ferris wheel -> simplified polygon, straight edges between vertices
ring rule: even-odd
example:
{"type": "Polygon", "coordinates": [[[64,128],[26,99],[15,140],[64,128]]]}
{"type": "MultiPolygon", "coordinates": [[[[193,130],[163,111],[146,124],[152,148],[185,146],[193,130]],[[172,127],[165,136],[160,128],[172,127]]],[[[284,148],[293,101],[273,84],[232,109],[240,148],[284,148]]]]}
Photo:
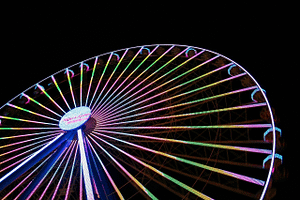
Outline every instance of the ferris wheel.
{"type": "Polygon", "coordinates": [[[266,97],[266,92],[248,72],[237,63],[222,55],[212,51],[192,46],[163,44],[141,46],[118,50],[93,57],[61,70],[32,86],[1,107],[0,112],[0,199],[184,199],[264,199],[270,185],[275,163],[282,160],[282,156],[276,152],[276,141],[282,132],[275,124],[271,108],[266,97]]]}

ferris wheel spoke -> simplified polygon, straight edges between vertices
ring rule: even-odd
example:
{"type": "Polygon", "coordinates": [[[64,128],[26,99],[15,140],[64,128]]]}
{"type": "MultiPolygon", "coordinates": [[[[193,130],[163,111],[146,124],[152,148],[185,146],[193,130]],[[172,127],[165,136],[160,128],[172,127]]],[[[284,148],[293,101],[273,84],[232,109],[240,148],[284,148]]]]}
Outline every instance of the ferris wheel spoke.
{"type": "MultiPolygon", "coordinates": [[[[28,186],[21,196],[20,198],[23,199],[28,199],[32,197],[32,196],[37,190],[44,181],[48,175],[54,167],[59,160],[65,153],[66,156],[66,153],[65,152],[69,150],[70,146],[70,142],[66,140],[58,148],[51,156],[48,161],[43,167],[39,173],[32,182],[30,182],[28,186]]],[[[44,191],[43,190],[42,197],[47,189],[47,185],[44,191]]],[[[58,167],[57,170],[59,169],[58,167]]]]}
{"type": "Polygon", "coordinates": [[[160,130],[167,129],[179,129],[183,130],[194,129],[210,129],[229,128],[270,128],[273,126],[270,124],[235,124],[230,125],[216,125],[198,126],[134,126],[130,127],[126,126],[118,127],[102,127],[94,130],[119,129],[134,129],[138,130],[140,129],[149,130],[162,129],[160,130]]]}
{"type": "Polygon", "coordinates": [[[112,88],[111,86],[101,99],[99,103],[97,103],[99,100],[101,96],[106,88],[108,84],[112,78],[114,74],[118,68],[120,64],[123,60],[128,51],[128,50],[127,48],[120,59],[119,59],[117,64],[107,80],[104,86],[103,86],[101,91],[96,100],[94,106],[90,109],[92,110],[97,109],[98,106],[101,105],[102,102],[105,98],[112,88]]]}
{"type": "MultiPolygon", "coordinates": [[[[219,109],[213,110],[203,111],[191,113],[187,113],[174,115],[157,117],[151,118],[140,119],[128,121],[124,121],[112,123],[109,121],[103,124],[104,125],[99,125],[100,127],[103,126],[113,126],[122,124],[135,123],[139,122],[156,121],[166,119],[171,119],[184,117],[188,117],[196,115],[198,116],[203,115],[210,115],[208,114],[223,112],[237,110],[242,109],[246,109],[250,108],[266,106],[266,103],[258,103],[256,104],[251,104],[239,106],[232,107],[219,109]]],[[[118,119],[117,121],[119,121],[118,119]]],[[[147,112],[146,113],[147,115],[147,112]]]]}
{"type": "MultiPolygon", "coordinates": [[[[56,175],[60,169],[61,167],[61,166],[65,160],[67,155],[68,155],[71,149],[73,149],[74,145],[73,146],[74,142],[73,140],[70,145],[66,148],[64,152],[62,152],[63,155],[60,162],[56,168],[56,169],[52,175],[52,176],[48,182],[48,183],[43,192],[39,198],[41,200],[44,196],[47,191],[48,191],[49,187],[52,183],[52,182],[56,176],[56,175]]],[[[60,179],[56,187],[52,196],[52,200],[53,198],[56,194],[58,188],[56,188],[59,186],[61,179],[60,179]]],[[[65,165],[64,169],[66,169],[65,168],[68,164],[69,158],[65,164],[65,165]]],[[[64,174],[64,171],[63,170],[62,175],[64,174]]],[[[70,157],[71,153],[70,154],[68,158],[70,157]]],[[[58,162],[58,159],[57,160],[58,162]]]]}
{"type": "Polygon", "coordinates": [[[87,106],[89,98],[91,88],[93,80],[95,75],[95,71],[97,66],[98,60],[99,57],[97,55],[95,58],[92,74],[90,80],[88,89],[85,103],[85,106],[87,106]]]}
{"type": "Polygon", "coordinates": [[[78,141],[80,156],[81,163],[83,176],[84,183],[84,187],[86,192],[87,199],[90,200],[94,199],[93,189],[92,186],[90,174],[86,155],[83,141],[83,137],[82,130],[80,129],[78,129],[77,132],[78,141]]]}
{"type": "Polygon", "coordinates": [[[57,82],[56,81],[55,77],[52,75],[51,78],[56,87],[60,94],[65,103],[69,109],[70,111],[71,109],[71,108],[64,96],[57,82]]]}
{"type": "Polygon", "coordinates": [[[5,119],[10,120],[21,121],[31,123],[33,123],[47,125],[57,126],[57,124],[50,123],[46,122],[37,121],[24,119],[11,117],[5,116],[0,116],[0,119],[5,119]]]}
{"type": "MultiPolygon", "coordinates": [[[[232,80],[243,76],[247,74],[246,73],[242,73],[225,79],[206,85],[192,90],[167,98],[167,100],[166,101],[180,97],[188,95],[192,93],[198,92],[202,90],[207,89],[209,88],[225,82],[227,81],[231,81],[232,80]]],[[[135,99],[127,102],[128,103],[123,104],[119,107],[112,111],[109,112],[113,112],[111,113],[116,114],[124,111],[131,108],[148,101],[161,95],[167,93],[167,92],[172,90],[176,88],[172,88],[170,89],[165,91],[157,94],[153,96],[141,101],[126,107],[124,109],[120,110],[119,110],[119,109],[135,101],[135,99]],[[120,111],[116,111],[118,112],[115,111],[118,110],[120,111]]]]}
{"type": "Polygon", "coordinates": [[[83,102],[83,93],[82,89],[83,85],[83,67],[84,69],[83,65],[83,61],[80,65],[80,106],[84,105],[82,104],[83,102]]]}
{"type": "MultiPolygon", "coordinates": [[[[101,130],[100,132],[104,133],[108,133],[116,135],[130,136],[135,137],[147,139],[152,140],[152,142],[156,141],[157,142],[161,141],[162,142],[167,142],[184,144],[189,145],[201,146],[205,147],[218,148],[230,150],[242,151],[249,152],[267,154],[271,154],[272,152],[272,150],[267,149],[263,149],[247,147],[238,146],[226,145],[217,144],[215,141],[209,142],[201,142],[189,141],[174,139],[165,138],[149,136],[145,135],[137,134],[133,134],[122,132],[113,131],[101,130]]],[[[98,135],[98,131],[95,131],[94,134],[98,135]]]]}
{"type": "MultiPolygon", "coordinates": [[[[175,56],[170,60],[154,72],[147,77],[141,81],[136,85],[133,87],[128,91],[116,100],[106,108],[104,107],[102,107],[102,109],[100,111],[104,109],[105,108],[106,111],[108,109],[122,99],[128,94],[136,88],[147,80],[155,74],[171,63],[174,60],[184,53],[188,48],[187,48],[175,56]]],[[[123,88],[116,97],[120,95],[122,93],[132,84],[137,80],[147,71],[160,59],[161,59],[164,54],[161,56],[149,66],[142,72],[132,81],[123,88]]],[[[119,103],[113,107],[120,105],[120,103],[119,103]]],[[[171,49],[170,47],[169,51],[171,49]]],[[[137,66],[140,67],[140,66],[141,65],[137,66]]],[[[97,112],[99,112],[98,110],[97,112]]],[[[157,47],[158,49],[158,46],[157,47]]]]}
{"type": "MultiPolygon", "coordinates": [[[[8,193],[4,196],[2,200],[4,200],[10,195],[19,187],[24,184],[27,179],[31,176],[40,168],[46,163],[51,156],[50,154],[46,159],[42,162],[34,169],[24,178],[8,193]]],[[[23,192],[19,193],[19,195],[23,194],[21,193],[23,192]]],[[[15,199],[17,199],[16,197],[15,199]]]]}
{"type": "MultiPolygon", "coordinates": [[[[180,181],[157,169],[150,165],[149,165],[133,156],[128,153],[124,151],[112,144],[94,135],[92,135],[96,138],[112,147],[122,153],[129,157],[138,163],[151,170],[163,177],[176,184],[194,194],[203,199],[208,199],[206,200],[213,199],[196,190],[180,181]]],[[[93,140],[90,136],[89,137],[93,140]]]]}
{"type": "Polygon", "coordinates": [[[142,191],[152,199],[157,200],[159,200],[144,186],[129,172],[110,154],[97,142],[89,135],[88,137],[108,156],[126,175],[139,187],[142,191]]]}
{"type": "MultiPolygon", "coordinates": [[[[170,80],[165,82],[151,90],[141,95],[140,95],[129,101],[128,102],[129,99],[137,94],[163,77],[163,76],[160,77],[154,81],[150,83],[125,99],[115,106],[112,108],[115,108],[113,112],[120,109],[121,108],[131,104],[139,99],[164,86],[176,80],[198,68],[214,60],[220,56],[216,56],[206,61],[186,72],[181,74],[170,80]],[[118,106],[119,104],[120,106],[116,108],[115,107],[118,106]]],[[[152,96],[146,99],[136,103],[135,104],[125,108],[126,109],[127,109],[148,101],[151,99],[155,98],[162,95],[191,83],[195,81],[203,78],[212,74],[213,73],[228,67],[229,66],[233,64],[231,62],[230,64],[223,66],[212,71],[197,77],[184,83],[178,85],[162,92],[152,96]]],[[[176,69],[183,65],[185,62],[180,65],[179,65],[175,68],[172,70],[176,69]]],[[[172,71],[171,69],[166,75],[167,74],[172,71]]]]}
{"type": "Polygon", "coordinates": [[[1,146],[0,145],[0,149],[2,149],[6,147],[9,147],[25,143],[31,142],[35,140],[39,140],[45,138],[57,135],[60,133],[53,133],[53,134],[42,136],[30,139],[24,140],[18,142],[14,142],[1,146]]]}
{"type": "Polygon", "coordinates": [[[77,141],[75,141],[75,147],[76,147],[73,160],[71,169],[70,173],[67,187],[65,196],[65,200],[67,200],[69,196],[71,184],[73,176],[75,165],[77,155],[78,147],[79,146],[77,141]]]}
{"type": "Polygon", "coordinates": [[[65,74],[66,72],[68,82],[69,84],[70,91],[72,96],[73,104],[74,102],[74,107],[77,107],[74,94],[70,75],[70,71],[67,67],[65,74]]]}
{"type": "MultiPolygon", "coordinates": [[[[106,103],[108,99],[110,99],[113,94],[125,83],[139,67],[154,53],[159,46],[158,44],[144,59],[131,73],[126,78],[113,92],[107,99],[104,100],[106,101],[101,104],[101,102],[99,102],[98,106],[94,109],[95,111],[96,112],[102,109],[111,103],[112,100],[113,100],[125,90],[129,85],[127,85],[124,89],[110,101],[107,103],[106,103]]],[[[125,71],[137,56],[145,47],[142,47],[137,53],[131,61],[124,70],[123,72],[125,72],[125,71]]],[[[158,61],[163,55],[162,56],[154,61],[147,69],[148,69],[158,61]]],[[[145,71],[138,75],[138,77],[136,77],[136,79],[142,75],[146,70],[145,71]]],[[[110,87],[112,88],[116,82],[119,78],[115,81],[115,83],[110,87]]],[[[134,80],[129,84],[131,85],[135,80],[134,80]]],[[[119,77],[121,77],[122,73],[121,75],[119,77]]]]}
{"type": "Polygon", "coordinates": [[[92,150],[96,156],[98,160],[106,175],[114,189],[118,196],[121,200],[124,200],[124,198],[119,189],[112,178],[105,166],[100,158],[98,154],[91,143],[87,137],[87,140],[92,150]]]}
{"type": "Polygon", "coordinates": [[[57,127],[0,127],[0,130],[45,130],[49,129],[50,131],[50,129],[55,130],[59,130],[59,128],[57,127]]]}
{"type": "MultiPolygon", "coordinates": [[[[140,107],[124,112],[127,108],[122,109],[115,113],[119,113],[121,114],[116,114],[111,117],[105,117],[105,122],[112,122],[139,116],[157,112],[161,111],[189,105],[198,103],[203,102],[203,103],[209,101],[222,97],[228,96],[234,94],[240,93],[258,88],[256,86],[252,86],[250,87],[249,87],[233,91],[213,96],[209,97],[202,98],[200,99],[182,103],[176,104],[171,106],[163,107],[157,109],[135,114],[122,117],[120,116],[126,115],[130,113],[145,109],[164,102],[174,99],[179,96],[182,96],[182,94],[176,95],[159,101],[140,107]]],[[[140,102],[136,103],[140,105],[140,102]]],[[[146,100],[150,100],[149,98],[146,100]]]]}
{"type": "MultiPolygon", "coordinates": [[[[159,86],[143,94],[128,102],[128,101],[131,98],[135,96],[139,93],[147,88],[156,82],[179,68],[188,62],[193,58],[199,55],[204,52],[204,50],[202,51],[191,58],[185,61],[176,67],[172,69],[155,80],[145,86],[139,90],[132,94],[128,97],[124,99],[120,102],[113,107],[115,107],[119,105],[123,105],[120,107],[124,107],[125,105],[126,104],[127,105],[132,102],[135,101],[140,98],[161,87],[162,86],[159,86]],[[126,102],[128,103],[126,103],[124,104],[122,103],[126,102]]],[[[124,95],[120,98],[119,99],[123,98],[126,95],[131,93],[135,89],[151,77],[163,68],[166,66],[164,65],[161,67],[153,73],[133,87],[124,95]]],[[[175,57],[174,58],[170,60],[172,61],[175,57]]],[[[168,83],[170,82],[172,81],[168,81],[168,83]]],[[[118,101],[117,99],[116,103],[118,101]]]]}
{"type": "Polygon", "coordinates": [[[63,117],[59,114],[53,111],[47,107],[43,105],[34,99],[24,93],[22,93],[22,95],[29,99],[31,99],[29,100],[35,103],[41,107],[54,114],[60,117],[60,118],[63,117]]]}
{"type": "MultiPolygon", "coordinates": [[[[12,156],[12,157],[1,162],[1,165],[6,163],[7,162],[11,160],[13,160],[19,157],[29,153],[32,151],[37,150],[44,146],[46,144],[41,144],[39,145],[34,147],[30,149],[18,154],[19,155],[12,156]]],[[[32,155],[28,155],[22,158],[18,158],[20,159],[11,164],[1,169],[0,172],[1,173],[13,167],[31,156],[32,155]]],[[[35,143],[37,144],[43,142],[45,142],[54,138],[50,138],[43,141],[37,142],[35,143]]],[[[1,155],[7,155],[11,153],[12,153],[12,150],[1,155]]],[[[24,148],[18,148],[17,150],[16,148],[14,152],[18,151],[24,148]]],[[[27,148],[32,145],[26,145],[25,148],[27,148]]]]}
{"type": "Polygon", "coordinates": [[[96,103],[95,101],[94,105],[92,105],[94,99],[101,83],[104,75],[108,66],[109,63],[114,53],[112,52],[111,52],[109,57],[104,68],[102,72],[102,74],[99,79],[96,87],[91,101],[89,105],[89,106],[91,109],[92,111],[93,109],[93,107],[94,107],[96,103]]]}
{"type": "Polygon", "coordinates": [[[45,157],[47,153],[49,153],[58,145],[62,143],[66,136],[66,135],[61,134],[57,136],[47,144],[33,154],[31,156],[16,167],[0,179],[0,190],[1,190],[9,184],[17,177],[18,177],[28,170],[29,169],[35,164],[39,161],[44,157],[45,157]]]}
{"type": "Polygon", "coordinates": [[[55,131],[51,131],[41,132],[31,133],[19,135],[8,136],[4,137],[0,137],[0,140],[7,139],[17,138],[24,137],[35,136],[45,134],[52,133],[61,132],[61,130],[57,130],[55,131]]]}
{"type": "MultiPolygon", "coordinates": [[[[115,96],[107,103],[103,106],[104,105],[98,105],[97,110],[96,108],[95,111],[92,112],[97,112],[104,107],[108,105],[117,97],[128,87],[147,71],[150,67],[156,63],[159,59],[165,55],[168,51],[167,51],[157,59],[145,70],[141,73],[130,83],[121,91],[115,96]]],[[[116,92],[117,92],[122,85],[137,71],[140,67],[156,50],[159,46],[158,44],[143,60],[143,61],[139,63],[139,64],[125,79],[114,91],[110,96],[109,98],[116,92]]],[[[127,66],[130,65],[137,56],[144,48],[145,47],[141,47],[139,51],[138,52],[127,66]]],[[[170,50],[172,47],[169,49],[170,50]]]]}
{"type": "MultiPolygon", "coordinates": [[[[159,151],[154,150],[146,147],[135,144],[122,140],[112,137],[99,133],[98,134],[98,135],[124,143],[137,148],[143,150],[159,155],[181,162],[201,168],[214,172],[225,175],[241,180],[258,185],[263,186],[265,182],[261,180],[243,175],[232,172],[226,170],[220,169],[206,165],[202,164],[189,160],[179,157],[172,155],[159,151]]],[[[100,140],[104,142],[106,142],[106,141],[93,134],[91,134],[91,135],[100,140]]]]}
{"type": "MultiPolygon", "coordinates": [[[[136,54],[127,65],[122,72],[118,77],[110,88],[109,91],[111,90],[122,77],[125,72],[136,58],[144,48],[145,47],[141,47],[137,52],[136,54]]],[[[92,110],[97,110],[101,108],[103,104],[104,106],[106,103],[118,90],[127,80],[135,71],[135,69],[131,74],[127,76],[125,80],[120,84],[119,85],[116,89],[113,90],[111,94],[110,94],[108,98],[106,98],[104,102],[102,104],[98,103],[95,109],[92,110]]],[[[151,52],[149,53],[152,54],[156,48],[151,52]]],[[[141,65],[141,64],[142,63],[138,64],[141,65]]],[[[149,57],[148,55],[147,57],[149,57]]]]}
{"type": "MultiPolygon", "coordinates": [[[[55,136],[50,137],[52,136],[49,137],[51,138],[48,138],[35,142],[32,143],[24,146],[22,145],[21,147],[17,148],[15,148],[6,152],[4,152],[1,154],[0,155],[1,156],[2,156],[18,151],[29,147],[32,146],[36,145],[42,142],[44,142],[44,143],[51,139],[54,139],[55,136]]],[[[3,148],[5,148],[7,146],[12,146],[10,145],[4,145],[3,148]]],[[[21,155],[19,154],[17,155],[15,156],[17,156],[21,155]]],[[[43,143],[42,145],[44,145],[43,143]]]]}
{"type": "Polygon", "coordinates": [[[64,110],[59,106],[55,100],[54,101],[52,97],[51,99],[51,96],[47,93],[43,87],[38,84],[36,86],[49,98],[51,102],[57,106],[63,113],[66,113],[65,110],[64,110]]]}
{"type": "Polygon", "coordinates": [[[31,111],[15,105],[8,103],[7,104],[8,106],[18,109],[22,111],[24,111],[31,114],[41,117],[55,121],[59,122],[59,120],[46,116],[42,114],[31,111]]]}

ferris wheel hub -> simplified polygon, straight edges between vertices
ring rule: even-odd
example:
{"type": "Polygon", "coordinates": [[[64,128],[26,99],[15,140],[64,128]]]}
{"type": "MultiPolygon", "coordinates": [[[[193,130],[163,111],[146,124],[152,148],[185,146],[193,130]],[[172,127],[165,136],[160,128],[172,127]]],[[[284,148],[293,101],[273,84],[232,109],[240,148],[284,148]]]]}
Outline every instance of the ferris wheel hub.
{"type": "Polygon", "coordinates": [[[76,129],[83,125],[84,123],[88,121],[91,115],[91,111],[89,107],[83,106],[79,107],[77,107],[71,110],[64,115],[59,122],[59,127],[63,130],[67,131],[76,129]]]}

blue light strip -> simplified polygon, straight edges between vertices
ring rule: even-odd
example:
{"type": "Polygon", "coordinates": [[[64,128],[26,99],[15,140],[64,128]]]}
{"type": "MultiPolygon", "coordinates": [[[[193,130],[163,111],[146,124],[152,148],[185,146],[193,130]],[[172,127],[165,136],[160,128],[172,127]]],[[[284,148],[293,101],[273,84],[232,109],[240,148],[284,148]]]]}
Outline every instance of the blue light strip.
{"type": "Polygon", "coordinates": [[[79,149],[80,151],[81,163],[83,171],[83,176],[85,188],[86,194],[88,200],[94,200],[94,196],[92,187],[91,180],[90,176],[89,169],[85,152],[83,141],[82,130],[80,129],[79,128],[77,132],[78,138],[79,149]]]}

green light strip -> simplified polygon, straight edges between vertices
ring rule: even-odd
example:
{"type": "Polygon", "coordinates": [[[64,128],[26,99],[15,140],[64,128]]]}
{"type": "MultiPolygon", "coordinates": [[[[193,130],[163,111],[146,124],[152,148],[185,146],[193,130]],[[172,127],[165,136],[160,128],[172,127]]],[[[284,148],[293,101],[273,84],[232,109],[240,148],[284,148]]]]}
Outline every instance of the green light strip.
{"type": "Polygon", "coordinates": [[[95,74],[95,70],[97,66],[98,58],[97,56],[95,59],[95,60],[93,69],[90,81],[88,90],[86,99],[85,106],[87,106],[88,101],[91,87],[93,79],[95,74]]]}
{"type": "Polygon", "coordinates": [[[34,99],[24,93],[21,94],[27,98],[27,99],[31,99],[29,100],[35,103],[43,108],[56,115],[60,117],[61,119],[62,116],[53,111],[47,107],[43,105],[34,99]]]}
{"type": "Polygon", "coordinates": [[[71,109],[63,94],[59,86],[54,77],[55,76],[51,76],[52,80],[60,94],[68,108],[69,108],[70,111],[71,109]]]}
{"type": "MultiPolygon", "coordinates": [[[[134,82],[143,74],[153,65],[160,59],[165,55],[165,53],[166,53],[173,48],[173,46],[168,50],[149,66],[148,68],[141,73],[132,81],[126,86],[112,99],[105,105],[94,111],[92,112],[94,113],[96,113],[100,110],[98,109],[103,108],[101,109],[105,108],[108,104],[109,106],[111,102],[121,94],[122,94],[125,89],[126,89],[134,82]]],[[[126,78],[115,91],[116,91],[132,76],[135,71],[139,69],[139,68],[152,54],[159,46],[158,44],[144,59],[126,78]]],[[[116,101],[113,102],[116,103],[116,101]]],[[[122,98],[124,95],[121,97],[122,98]]]]}
{"type": "Polygon", "coordinates": [[[125,200],[119,189],[116,185],[111,176],[107,170],[105,166],[100,158],[98,154],[91,143],[88,138],[86,138],[92,150],[96,156],[99,162],[108,178],[116,192],[121,200],[125,200]]]}
{"type": "Polygon", "coordinates": [[[74,105],[74,107],[78,107],[76,105],[76,103],[73,91],[71,80],[69,70],[67,67],[66,72],[68,81],[70,89],[70,90],[72,97],[74,105]]]}
{"type": "Polygon", "coordinates": [[[59,122],[59,120],[46,116],[35,112],[31,111],[15,105],[8,103],[7,105],[14,108],[24,111],[28,113],[42,117],[48,119],[59,122]]]}
{"type": "Polygon", "coordinates": [[[88,137],[100,148],[101,148],[102,151],[117,165],[131,180],[147,194],[150,198],[154,200],[158,200],[158,198],[157,198],[144,186],[133,176],[117,161],[114,157],[110,154],[98,143],[89,135],[88,137]]]}
{"type": "Polygon", "coordinates": [[[198,103],[204,101],[206,101],[214,99],[221,97],[227,96],[233,94],[242,92],[255,89],[256,88],[258,88],[256,86],[252,86],[252,87],[245,88],[229,92],[213,96],[200,99],[187,102],[181,103],[171,106],[161,108],[154,110],[149,111],[136,114],[123,117],[121,117],[121,116],[147,108],[170,100],[176,98],[176,96],[170,97],[141,107],[139,107],[135,109],[124,112],[123,111],[127,109],[127,107],[121,110],[120,109],[121,113],[119,115],[115,115],[111,117],[106,118],[105,122],[109,122],[120,121],[124,119],[126,119],[143,115],[161,111],[175,108],[177,107],[186,106],[190,104],[198,103]]]}
{"type": "MultiPolygon", "coordinates": [[[[226,175],[231,177],[249,182],[255,184],[262,186],[264,185],[264,181],[254,178],[249,177],[244,175],[242,175],[232,172],[220,169],[206,165],[202,164],[189,160],[175,156],[165,153],[158,151],[142,146],[135,144],[122,140],[112,137],[99,133],[97,135],[118,141],[143,150],[154,153],[155,154],[164,156],[172,159],[175,160],[191,165],[201,168],[205,169],[221,174],[226,175]]],[[[90,134],[99,139],[101,139],[100,138],[93,134],[90,134]]]]}
{"type": "Polygon", "coordinates": [[[112,87],[110,87],[110,88],[101,99],[99,103],[96,106],[96,104],[99,100],[103,92],[112,78],[114,74],[118,68],[120,64],[124,58],[127,53],[129,49],[126,49],[122,56],[115,67],[110,76],[107,80],[105,84],[97,98],[94,105],[91,109],[92,110],[97,109],[98,106],[101,105],[101,104],[103,100],[110,91],[112,87]]]}
{"type": "MultiPolygon", "coordinates": [[[[103,71],[101,77],[100,77],[95,90],[91,101],[89,105],[90,108],[93,108],[95,105],[94,105],[91,107],[93,101],[98,90],[101,83],[106,70],[109,63],[114,53],[112,51],[107,61],[103,71]]],[[[94,109],[90,109],[92,110],[94,109]]]]}
{"type": "Polygon", "coordinates": [[[230,111],[235,110],[244,109],[256,107],[266,106],[266,103],[259,103],[257,104],[252,104],[240,106],[231,107],[227,108],[213,110],[203,111],[191,113],[187,113],[174,115],[158,117],[142,119],[127,121],[123,121],[109,124],[109,122],[105,123],[102,125],[100,126],[113,126],[121,124],[131,123],[142,122],[158,120],[174,118],[185,117],[197,115],[204,115],[213,113],[217,113],[226,111],[230,111]]]}
{"type": "MultiPolygon", "coordinates": [[[[198,142],[181,140],[165,138],[156,137],[144,135],[136,134],[132,134],[128,133],[120,132],[113,131],[101,130],[102,133],[107,133],[120,135],[129,136],[147,139],[166,142],[170,142],[177,143],[193,145],[198,146],[209,147],[214,148],[218,148],[230,150],[234,150],[241,151],[266,154],[271,154],[272,152],[272,150],[266,149],[262,149],[246,147],[237,146],[225,145],[216,144],[212,143],[198,142]]],[[[96,134],[99,132],[95,131],[95,135],[96,134]]]]}
{"type": "Polygon", "coordinates": [[[192,193],[203,199],[207,200],[211,200],[212,198],[209,197],[200,192],[185,184],[161,171],[149,165],[133,156],[122,150],[110,143],[92,134],[94,137],[98,139],[112,147],[122,153],[129,157],[138,163],[150,169],[161,176],[162,176],[167,179],[178,185],[183,188],[192,193]]]}

